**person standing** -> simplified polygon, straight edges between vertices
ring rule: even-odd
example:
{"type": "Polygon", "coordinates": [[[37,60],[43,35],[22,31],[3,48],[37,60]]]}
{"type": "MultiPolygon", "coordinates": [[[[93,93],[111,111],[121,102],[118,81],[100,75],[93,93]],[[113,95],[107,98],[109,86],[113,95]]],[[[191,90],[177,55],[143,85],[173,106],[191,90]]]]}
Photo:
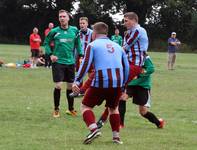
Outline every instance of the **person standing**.
{"type": "Polygon", "coordinates": [[[138,24],[138,17],[136,13],[132,12],[128,12],[124,14],[124,25],[127,29],[127,31],[124,37],[124,40],[123,47],[126,52],[128,56],[130,67],[129,81],[131,81],[133,78],[141,73],[145,58],[145,52],[147,52],[148,48],[148,43],[149,45],[147,33],[145,29],[138,24]]]}
{"type": "MultiPolygon", "coordinates": [[[[128,12],[124,14],[124,25],[127,29],[128,30],[124,33],[124,37],[123,48],[127,54],[129,61],[129,67],[130,69],[128,82],[126,84],[125,88],[126,88],[128,83],[141,73],[142,73],[143,69],[142,67],[144,63],[145,57],[145,53],[147,52],[148,48],[148,38],[146,30],[138,24],[138,16],[136,13],[132,12],[128,12]]],[[[103,127],[102,126],[107,119],[108,115],[108,113],[107,109],[106,109],[100,118],[97,123],[99,127],[103,127]]],[[[125,92],[123,92],[121,98],[120,96],[120,101],[119,107],[121,107],[120,105],[125,105],[121,102],[125,100],[124,99],[125,92]]]]}
{"type": "Polygon", "coordinates": [[[78,35],[79,30],[75,27],[69,25],[69,14],[68,12],[64,10],[60,10],[59,13],[59,18],[60,26],[57,27],[52,29],[49,33],[45,39],[44,46],[45,44],[46,53],[51,56],[50,57],[52,61],[52,70],[53,80],[55,84],[54,93],[53,91],[54,99],[54,106],[53,117],[59,117],[60,115],[59,110],[61,89],[63,82],[67,82],[67,86],[66,93],[68,104],[68,109],[65,113],[76,117],[77,113],[74,109],[74,98],[70,97],[69,94],[72,93],[72,85],[74,80],[75,74],[75,58],[74,54],[76,48],[78,53],[81,58],[79,59],[82,59],[83,55],[83,51],[82,51],[80,39],[78,35]],[[54,41],[54,48],[52,52],[50,45],[51,41],[54,41]]]}
{"type": "Polygon", "coordinates": [[[176,52],[181,43],[176,37],[176,32],[173,32],[172,31],[171,36],[168,40],[168,70],[173,70],[174,68],[174,66],[176,58],[176,52]]]}
{"type": "Polygon", "coordinates": [[[120,122],[120,118],[118,110],[118,104],[121,93],[121,87],[124,85],[128,78],[129,68],[127,57],[125,53],[121,47],[116,43],[111,41],[107,36],[108,30],[108,25],[102,22],[94,23],[93,30],[93,39],[94,41],[89,44],[86,50],[84,58],[77,74],[72,88],[74,93],[79,93],[80,91],[79,86],[83,78],[88,71],[92,63],[94,64],[95,75],[90,87],[88,88],[82,101],[81,107],[81,111],[83,119],[91,133],[84,139],[84,144],[90,144],[94,139],[98,137],[101,133],[96,124],[93,110],[94,106],[99,105],[106,99],[106,105],[109,109],[110,118],[110,122],[113,135],[113,142],[118,144],[122,144],[122,141],[120,141],[119,128],[120,122]]]}
{"type": "MultiPolygon", "coordinates": [[[[92,33],[93,31],[89,28],[88,27],[88,18],[86,17],[80,17],[79,20],[80,33],[79,34],[82,46],[82,50],[83,50],[85,54],[85,51],[87,47],[87,46],[92,40],[92,33]]],[[[79,67],[81,62],[79,61],[79,57],[77,53],[76,66],[76,71],[78,71],[79,67]]]]}
{"type": "Polygon", "coordinates": [[[126,93],[129,95],[124,95],[122,98],[119,103],[119,108],[121,123],[120,128],[123,128],[124,126],[124,118],[126,111],[126,101],[128,98],[128,96],[134,98],[133,99],[133,103],[139,106],[139,112],[141,116],[149,120],[149,121],[157,126],[157,128],[163,128],[164,126],[164,121],[162,118],[158,119],[155,114],[149,111],[148,109],[150,108],[151,104],[151,85],[152,87],[151,77],[152,73],[154,73],[155,68],[150,57],[151,56],[146,55],[145,60],[143,67],[143,73],[142,73],[135,79],[130,82],[129,83],[126,89],[126,93]]]}
{"type": "MultiPolygon", "coordinates": [[[[51,62],[52,64],[50,57],[51,56],[45,53],[45,67],[50,68],[51,66],[51,62]]],[[[48,26],[47,30],[46,28],[44,32],[45,36],[46,37],[51,30],[53,27],[54,29],[54,25],[51,21],[48,25],[48,26]]],[[[50,44],[51,50],[53,50],[54,46],[54,42],[52,41],[50,44]]]]}
{"type": "Polygon", "coordinates": [[[111,40],[115,42],[121,46],[122,46],[122,40],[123,42],[122,38],[123,37],[119,35],[119,29],[117,27],[115,30],[115,35],[112,35],[111,40]]]}
{"type": "Polygon", "coordinates": [[[29,40],[31,51],[31,68],[37,68],[36,63],[37,65],[37,60],[39,56],[40,47],[41,39],[39,34],[38,33],[38,28],[36,27],[33,28],[33,33],[30,35],[29,40]]]}

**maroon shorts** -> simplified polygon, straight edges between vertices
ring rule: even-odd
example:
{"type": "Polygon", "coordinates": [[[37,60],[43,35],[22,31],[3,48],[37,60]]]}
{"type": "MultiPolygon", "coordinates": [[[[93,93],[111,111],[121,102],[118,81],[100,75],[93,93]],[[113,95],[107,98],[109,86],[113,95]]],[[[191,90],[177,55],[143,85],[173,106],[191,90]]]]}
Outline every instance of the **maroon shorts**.
{"type": "Polygon", "coordinates": [[[130,69],[128,82],[130,82],[132,80],[141,73],[142,73],[142,67],[140,66],[138,66],[130,64],[130,69]]]}
{"type": "Polygon", "coordinates": [[[118,106],[120,95],[121,97],[121,88],[99,88],[92,87],[88,88],[83,99],[82,104],[86,105],[87,106],[92,108],[97,105],[101,105],[104,100],[106,100],[106,105],[104,106],[111,108],[116,108],[118,106]]]}

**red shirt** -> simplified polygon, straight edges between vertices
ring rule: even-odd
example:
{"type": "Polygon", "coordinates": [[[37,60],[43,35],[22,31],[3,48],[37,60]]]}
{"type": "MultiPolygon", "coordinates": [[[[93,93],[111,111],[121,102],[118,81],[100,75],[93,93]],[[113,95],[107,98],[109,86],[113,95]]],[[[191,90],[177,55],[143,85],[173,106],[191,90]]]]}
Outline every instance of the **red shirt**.
{"type": "Polygon", "coordinates": [[[47,36],[51,29],[49,28],[47,28],[44,33],[45,33],[45,38],[47,36]]]}
{"type": "Polygon", "coordinates": [[[32,33],[30,36],[29,40],[31,49],[38,49],[39,51],[41,40],[40,36],[37,34],[32,33]],[[35,41],[36,39],[40,39],[40,41],[35,41]]]}
{"type": "MultiPolygon", "coordinates": [[[[45,33],[44,31],[45,37],[46,37],[51,30],[52,29],[49,28],[45,29],[45,33]]],[[[54,47],[54,43],[55,42],[51,41],[50,46],[53,47],[54,47]]]]}

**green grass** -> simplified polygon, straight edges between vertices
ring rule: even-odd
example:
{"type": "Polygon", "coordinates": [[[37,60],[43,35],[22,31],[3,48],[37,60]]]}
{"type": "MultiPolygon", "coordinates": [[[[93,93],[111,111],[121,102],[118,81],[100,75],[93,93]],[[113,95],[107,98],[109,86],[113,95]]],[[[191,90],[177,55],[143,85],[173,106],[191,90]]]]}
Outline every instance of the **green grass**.
{"type": "MultiPolygon", "coordinates": [[[[90,145],[83,145],[82,142],[88,131],[80,115],[74,118],[65,115],[67,104],[65,100],[65,86],[63,87],[61,99],[61,117],[57,119],[51,117],[53,106],[52,96],[53,86],[51,74],[51,70],[43,68],[35,69],[24,69],[0,68],[0,150],[113,150],[117,149],[128,150],[195,150],[197,147],[197,85],[197,54],[178,54],[177,58],[176,69],[173,71],[166,70],[166,53],[159,53],[151,52],[150,54],[156,67],[156,71],[153,76],[152,101],[151,111],[154,112],[157,116],[165,119],[167,124],[164,129],[158,129],[153,125],[139,115],[137,107],[131,103],[131,99],[127,104],[127,110],[125,123],[126,127],[121,131],[121,135],[124,145],[115,145],[111,143],[111,130],[108,122],[102,129],[102,137],[96,140],[90,145]]],[[[10,45],[0,45],[0,56],[6,63],[20,61],[27,59],[30,54],[28,46],[10,45]]],[[[98,119],[105,105],[94,108],[98,119]]],[[[79,112],[80,102],[81,99],[76,99],[75,103],[75,107],[79,112]]]]}

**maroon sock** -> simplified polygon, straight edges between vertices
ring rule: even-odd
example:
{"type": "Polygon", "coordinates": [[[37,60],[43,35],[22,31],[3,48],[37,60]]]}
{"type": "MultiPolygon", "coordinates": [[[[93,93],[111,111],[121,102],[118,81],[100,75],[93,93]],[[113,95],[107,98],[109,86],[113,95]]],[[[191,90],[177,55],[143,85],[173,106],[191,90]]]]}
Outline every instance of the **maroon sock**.
{"type": "Polygon", "coordinates": [[[86,110],[83,114],[83,119],[87,126],[91,131],[95,131],[93,130],[97,129],[97,125],[96,125],[94,113],[90,110],[86,110]]]}
{"type": "Polygon", "coordinates": [[[120,117],[119,114],[111,114],[109,119],[110,121],[111,126],[112,130],[112,132],[117,131],[115,132],[119,132],[120,121],[120,117]]]}
{"type": "Polygon", "coordinates": [[[104,122],[107,120],[109,113],[108,108],[106,108],[102,114],[102,115],[100,119],[101,120],[104,122]]]}

